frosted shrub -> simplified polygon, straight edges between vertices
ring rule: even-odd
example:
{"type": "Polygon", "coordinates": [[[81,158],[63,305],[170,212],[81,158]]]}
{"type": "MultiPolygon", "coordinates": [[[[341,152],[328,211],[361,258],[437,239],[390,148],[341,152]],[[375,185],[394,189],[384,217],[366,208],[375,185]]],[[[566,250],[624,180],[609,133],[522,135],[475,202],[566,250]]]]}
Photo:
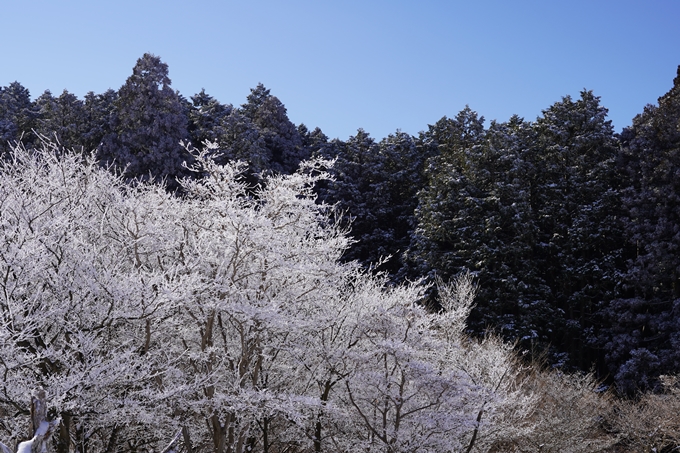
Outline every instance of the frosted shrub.
{"type": "Polygon", "coordinates": [[[621,401],[617,406],[616,417],[614,417],[614,427],[619,432],[622,439],[622,444],[631,450],[642,453],[668,451],[676,451],[680,446],[680,390],[677,376],[662,376],[661,380],[663,387],[663,393],[647,393],[641,396],[638,401],[621,401]]]}
{"type": "Polygon", "coordinates": [[[537,401],[531,420],[534,424],[533,430],[518,442],[521,451],[536,451],[562,453],[590,453],[603,451],[615,444],[617,439],[603,429],[604,422],[612,412],[613,400],[608,393],[598,392],[599,383],[591,374],[575,375],[567,375],[559,371],[543,371],[535,370],[527,382],[537,401]]]}

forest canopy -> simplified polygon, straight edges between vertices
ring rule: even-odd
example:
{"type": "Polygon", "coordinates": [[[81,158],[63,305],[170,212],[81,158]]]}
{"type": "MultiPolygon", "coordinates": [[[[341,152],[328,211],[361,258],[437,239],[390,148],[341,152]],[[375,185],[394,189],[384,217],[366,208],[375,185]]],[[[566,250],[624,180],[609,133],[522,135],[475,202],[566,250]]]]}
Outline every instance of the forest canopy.
{"type": "MultiPolygon", "coordinates": [[[[239,107],[221,103],[203,91],[187,99],[171,87],[168,66],[156,55],[144,54],[121,89],[88,94],[82,100],[65,90],[59,97],[47,91],[34,99],[18,81],[0,88],[1,222],[3,237],[1,258],[4,386],[0,404],[25,409],[24,394],[39,385],[50,389],[69,435],[104,445],[126,430],[175,425],[171,421],[185,416],[188,435],[227,449],[252,442],[288,442],[305,437],[313,448],[328,438],[339,445],[361,425],[368,442],[382,442],[408,452],[403,434],[374,426],[368,416],[376,395],[361,394],[379,370],[361,367],[383,354],[409,382],[413,407],[443,408],[463,418],[433,423],[425,432],[416,410],[407,425],[409,441],[440,452],[437,436],[453,430],[459,445],[469,445],[477,412],[460,399],[466,391],[488,406],[495,397],[449,366],[468,334],[512,362],[500,338],[566,372],[592,371],[622,395],[663,388],[662,377],[680,369],[680,201],[680,68],[671,90],[633,119],[632,125],[616,135],[598,96],[588,90],[553,103],[533,122],[514,116],[505,122],[489,122],[468,106],[453,117],[443,117],[414,137],[400,131],[378,140],[362,129],[346,140],[330,139],[320,130],[290,122],[284,104],[260,83],[239,107]],[[436,326],[458,309],[449,303],[463,275],[477,285],[475,301],[463,303],[464,323],[456,321],[455,338],[443,338],[436,326]],[[419,333],[398,347],[386,344],[416,328],[419,333]],[[195,435],[197,413],[209,422],[207,430],[195,435]],[[168,405],[162,417],[149,408],[150,400],[168,405]],[[348,410],[358,418],[345,427],[348,410]],[[134,411],[137,422],[121,427],[134,411]],[[289,388],[291,377],[304,388],[289,388]]],[[[386,397],[393,375],[383,369],[385,380],[372,390],[386,397]]],[[[3,419],[2,428],[12,433],[12,419],[3,419]]]]}

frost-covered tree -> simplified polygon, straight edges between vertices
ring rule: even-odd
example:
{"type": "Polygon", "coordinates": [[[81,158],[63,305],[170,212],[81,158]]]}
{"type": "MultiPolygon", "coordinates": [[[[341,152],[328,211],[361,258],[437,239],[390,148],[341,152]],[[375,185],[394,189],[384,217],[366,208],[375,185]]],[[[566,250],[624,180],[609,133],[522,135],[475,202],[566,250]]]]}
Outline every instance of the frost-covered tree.
{"type": "Polygon", "coordinates": [[[188,121],[183,102],[178,93],[171,88],[171,81],[168,75],[168,66],[155,55],[146,54],[137,61],[132,74],[118,92],[112,126],[112,133],[106,136],[97,156],[107,164],[113,164],[123,171],[127,178],[145,180],[153,177],[166,179],[169,189],[177,189],[176,178],[184,175],[182,163],[190,157],[180,143],[188,139],[187,125],[188,121]]]}
{"type": "Polygon", "coordinates": [[[16,147],[0,169],[0,369],[4,377],[0,390],[0,402],[5,414],[0,428],[16,436],[24,434],[15,416],[27,412],[26,392],[42,387],[51,395],[50,406],[62,420],[57,446],[59,452],[68,452],[72,443],[78,451],[103,450],[108,446],[130,441],[140,444],[155,442],[154,432],[147,427],[162,418],[148,415],[154,403],[145,392],[159,371],[147,354],[154,339],[151,334],[162,319],[168,315],[168,295],[174,284],[155,269],[168,264],[161,253],[174,230],[158,227],[158,214],[174,202],[157,187],[146,186],[136,189],[134,196],[126,196],[123,182],[100,168],[94,161],[56,149],[26,150],[16,147]]]}
{"type": "Polygon", "coordinates": [[[272,177],[253,197],[247,196],[251,189],[238,178],[238,172],[244,169],[244,163],[220,167],[199,155],[200,171],[208,174],[209,178],[185,183],[187,212],[178,221],[187,234],[187,241],[176,254],[187,290],[181,297],[184,302],[174,318],[179,334],[171,344],[185,357],[175,384],[190,389],[176,404],[186,417],[201,423],[189,426],[193,444],[210,443],[215,451],[248,451],[253,448],[269,449],[271,444],[286,439],[300,417],[298,408],[305,400],[292,391],[287,369],[295,364],[290,361],[290,345],[294,345],[313,308],[341,278],[345,270],[336,263],[347,241],[336,228],[323,227],[322,207],[315,204],[311,196],[314,179],[299,173],[286,177],[272,177]],[[201,385],[188,387],[197,381],[201,385]]]}

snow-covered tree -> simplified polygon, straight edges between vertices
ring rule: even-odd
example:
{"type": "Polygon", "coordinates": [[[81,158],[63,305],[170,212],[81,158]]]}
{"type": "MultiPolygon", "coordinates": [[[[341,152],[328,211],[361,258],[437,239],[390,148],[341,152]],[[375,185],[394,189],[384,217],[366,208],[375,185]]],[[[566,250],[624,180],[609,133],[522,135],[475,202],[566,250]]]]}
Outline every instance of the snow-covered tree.
{"type": "Polygon", "coordinates": [[[314,189],[331,163],[319,160],[307,162],[293,175],[269,175],[255,189],[242,180],[245,163],[216,164],[214,147],[193,151],[192,169],[205,177],[181,180],[183,197],[175,197],[153,183],[131,184],[101,168],[94,159],[45,144],[43,149],[15,148],[0,166],[0,424],[0,436],[14,444],[31,437],[22,420],[28,412],[27,393],[42,387],[49,396],[49,407],[62,423],[55,434],[58,453],[74,451],[155,451],[175,433],[171,448],[181,443],[188,451],[224,453],[264,452],[349,451],[420,452],[485,451],[506,444],[518,445],[541,425],[535,414],[537,400],[511,347],[492,337],[480,342],[463,334],[474,294],[470,280],[461,279],[439,288],[442,311],[434,314],[420,304],[426,288],[418,284],[388,285],[387,279],[340,260],[350,241],[331,206],[317,202],[314,189]]]}
{"type": "MultiPolygon", "coordinates": [[[[27,413],[26,393],[41,386],[51,395],[50,406],[62,419],[58,443],[60,452],[67,452],[72,442],[79,451],[104,450],[107,445],[138,439],[154,443],[154,433],[141,428],[161,419],[147,415],[148,395],[144,393],[158,371],[147,355],[153,339],[151,333],[167,313],[168,293],[172,291],[172,282],[156,269],[167,264],[162,253],[176,230],[159,227],[159,214],[175,202],[155,186],[145,186],[132,189],[90,160],[46,146],[42,149],[29,151],[17,147],[0,167],[0,312],[0,368],[4,377],[0,390],[0,404],[13,414],[27,413]]],[[[2,429],[14,435],[23,435],[14,417],[3,417],[2,429]]]]}

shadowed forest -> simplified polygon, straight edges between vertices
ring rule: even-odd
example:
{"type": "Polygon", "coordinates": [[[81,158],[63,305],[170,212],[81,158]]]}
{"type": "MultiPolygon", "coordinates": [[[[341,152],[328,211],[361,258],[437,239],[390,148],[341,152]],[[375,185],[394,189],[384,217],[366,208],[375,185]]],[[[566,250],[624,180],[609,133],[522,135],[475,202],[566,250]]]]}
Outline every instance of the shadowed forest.
{"type": "Polygon", "coordinates": [[[260,83],[239,107],[222,103],[203,91],[187,99],[171,87],[168,67],[159,57],[145,53],[120,89],[78,98],[66,90],[57,97],[47,90],[35,99],[18,81],[0,89],[0,372],[0,438],[12,453],[20,442],[41,434],[25,430],[33,390],[46,389],[49,420],[61,420],[47,445],[60,453],[161,451],[216,452],[517,452],[674,451],[680,444],[680,388],[675,376],[680,368],[680,71],[656,105],[648,105],[617,135],[600,100],[591,90],[556,101],[531,122],[519,117],[489,123],[471,107],[433,122],[415,137],[399,131],[378,140],[362,129],[346,140],[328,138],[321,130],[290,122],[284,104],[260,83]]]}

